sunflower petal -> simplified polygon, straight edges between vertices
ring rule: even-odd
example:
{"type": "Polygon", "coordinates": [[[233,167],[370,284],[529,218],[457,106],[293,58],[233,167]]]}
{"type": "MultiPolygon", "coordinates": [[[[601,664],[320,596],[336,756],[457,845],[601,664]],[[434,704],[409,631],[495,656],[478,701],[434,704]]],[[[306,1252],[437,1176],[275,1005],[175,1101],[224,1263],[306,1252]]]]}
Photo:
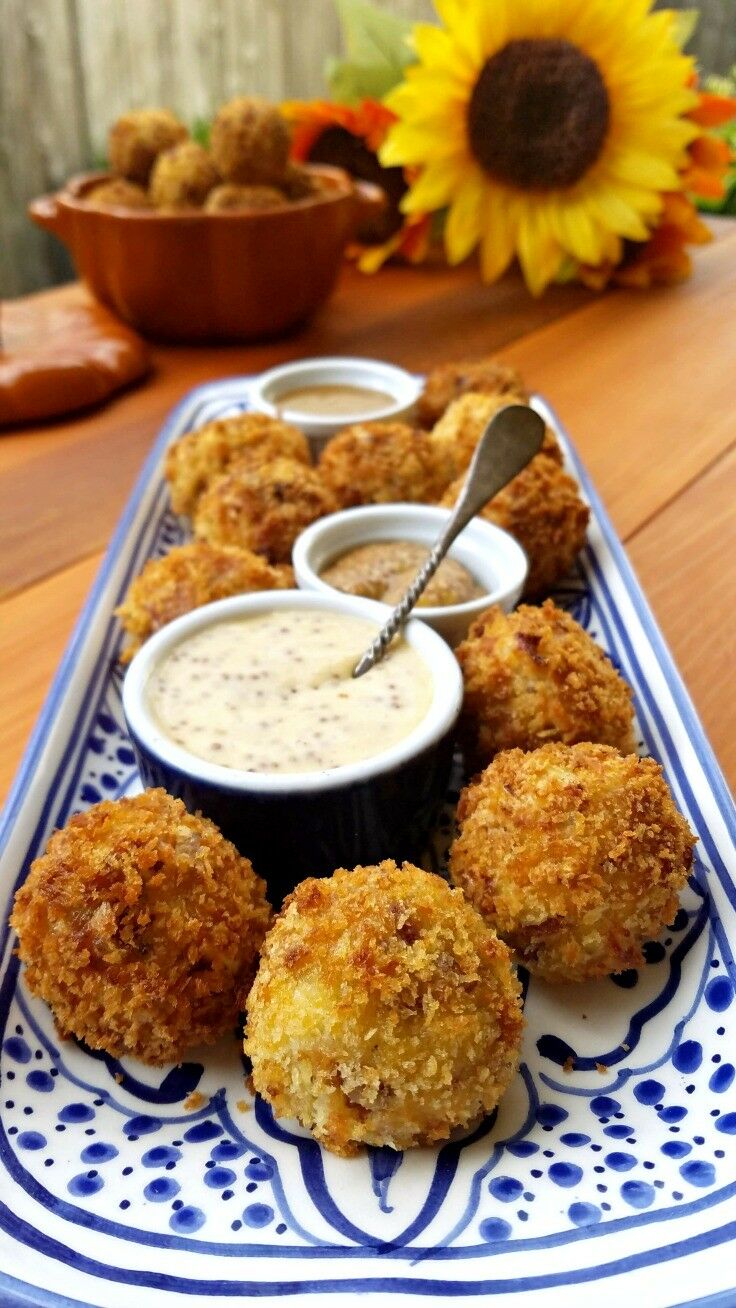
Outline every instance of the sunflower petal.
{"type": "Polygon", "coordinates": [[[481,253],[481,272],[483,281],[489,283],[495,281],[504,273],[515,254],[517,227],[517,217],[507,195],[502,189],[493,186],[486,189],[484,205],[481,253]]]}
{"type": "Polygon", "coordinates": [[[449,262],[454,265],[464,260],[479,241],[481,230],[481,220],[484,195],[486,187],[481,170],[469,175],[461,184],[450,208],[445,231],[445,243],[449,262]]]}

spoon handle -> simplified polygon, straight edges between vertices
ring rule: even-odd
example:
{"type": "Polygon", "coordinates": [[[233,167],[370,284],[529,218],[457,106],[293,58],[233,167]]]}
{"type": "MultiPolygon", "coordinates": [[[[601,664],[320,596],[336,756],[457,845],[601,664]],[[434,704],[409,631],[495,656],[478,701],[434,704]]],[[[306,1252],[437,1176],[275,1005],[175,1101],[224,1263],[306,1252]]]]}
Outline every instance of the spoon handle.
{"type": "Polygon", "coordinates": [[[536,412],[526,405],[508,405],[495,414],[487,426],[476,448],[463,488],[445,528],[422,566],[367,651],[362,656],[353,671],[353,678],[361,677],[382,658],[394,637],[403,625],[457,536],[480,509],[523,469],[540,448],[544,437],[544,423],[536,412]]]}

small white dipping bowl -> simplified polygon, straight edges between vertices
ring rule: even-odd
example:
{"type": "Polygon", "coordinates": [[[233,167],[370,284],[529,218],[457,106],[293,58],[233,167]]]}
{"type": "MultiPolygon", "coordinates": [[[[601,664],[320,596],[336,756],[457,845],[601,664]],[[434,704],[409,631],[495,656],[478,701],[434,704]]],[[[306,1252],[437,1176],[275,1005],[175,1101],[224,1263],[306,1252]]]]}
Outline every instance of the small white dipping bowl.
{"type": "Polygon", "coordinates": [[[309,439],[313,456],[317,457],[327,440],[338,431],[356,422],[406,418],[411,415],[423,386],[423,382],[401,368],[372,359],[336,356],[290,362],[265,372],[256,381],[251,391],[252,402],[255,408],[274,417],[280,417],[300,428],[309,439]],[[385,393],[392,397],[391,402],[372,412],[359,411],[337,415],[306,413],[280,399],[290,391],[310,386],[349,385],[385,393]]]}
{"type": "MultiPolygon", "coordinates": [[[[319,576],[328,565],[353,548],[378,541],[410,541],[433,547],[452,511],[441,507],[401,503],[351,508],[317,520],[298,537],[293,550],[293,566],[299,588],[333,595],[341,593],[319,576]]],[[[459,534],[448,555],[464,566],[485,591],[481,597],[457,605],[417,607],[413,616],[428,624],[454,648],[465,636],[472,621],[494,603],[509,611],[520,597],[528,570],[528,560],[521,546],[505,530],[477,517],[459,534]]]]}

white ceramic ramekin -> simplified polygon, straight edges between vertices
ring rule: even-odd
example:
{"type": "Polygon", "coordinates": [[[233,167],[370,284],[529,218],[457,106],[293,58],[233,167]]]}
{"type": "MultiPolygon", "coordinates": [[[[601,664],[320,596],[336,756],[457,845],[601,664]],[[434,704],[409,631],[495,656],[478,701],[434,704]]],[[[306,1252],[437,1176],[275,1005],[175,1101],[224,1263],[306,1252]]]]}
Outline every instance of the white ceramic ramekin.
{"type": "Polygon", "coordinates": [[[445,643],[423,623],[410,620],[404,631],[406,641],[422,656],[432,675],[435,690],[427,714],[414,730],[394,746],[360,762],[324,770],[301,773],[257,773],[228,768],[199,759],[169,739],[156,722],[147,704],[147,684],[154,667],[180,641],[209,625],[275,610],[325,610],[371,619],[379,630],[389,611],[387,606],[360,598],[303,591],[278,591],[238,596],[203,606],[171,622],[148,640],[131,662],[123,686],[123,709],[144,784],[162,787],[181,798],[189,809],[212,818],[268,882],[271,902],[275,904],[306,875],[330,875],[335,867],[377,862],[384,858],[417,860],[445,794],[452,757],[454,729],[462,701],[462,680],[459,665],[445,643]]]}
{"type": "MultiPolygon", "coordinates": [[[[318,519],[299,536],[293,549],[293,564],[298,586],[329,596],[339,593],[318,574],[342,554],[361,545],[377,541],[406,540],[432,547],[450,515],[450,510],[440,507],[403,503],[352,508],[318,519]]],[[[449,551],[449,556],[464,566],[485,590],[481,597],[458,605],[418,607],[414,616],[430,626],[454,648],[465,636],[472,621],[494,603],[509,611],[520,597],[528,570],[528,561],[522,547],[504,530],[477,517],[462,531],[449,551]]]]}
{"type": "Polygon", "coordinates": [[[309,439],[313,454],[317,456],[328,439],[343,428],[357,422],[410,418],[423,383],[402,368],[372,359],[336,356],[289,362],[265,372],[256,380],[251,391],[251,399],[256,408],[272,416],[279,416],[302,429],[309,439]],[[312,413],[301,413],[298,408],[284,407],[279,398],[291,390],[311,385],[353,385],[384,392],[392,397],[391,403],[372,413],[359,412],[334,416],[317,416],[312,413]]]}

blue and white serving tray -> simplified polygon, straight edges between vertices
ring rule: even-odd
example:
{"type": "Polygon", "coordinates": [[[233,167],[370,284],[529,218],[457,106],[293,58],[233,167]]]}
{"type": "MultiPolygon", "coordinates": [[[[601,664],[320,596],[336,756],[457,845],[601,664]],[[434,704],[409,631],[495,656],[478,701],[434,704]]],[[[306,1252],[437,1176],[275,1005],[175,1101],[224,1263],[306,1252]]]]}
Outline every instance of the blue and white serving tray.
{"type": "Polygon", "coordinates": [[[324,1305],[464,1302],[529,1306],[672,1308],[682,1305],[736,1305],[736,1260],[728,1244],[736,1237],[736,978],[730,942],[736,940],[736,869],[734,808],[702,729],[600,501],[552,412],[541,402],[536,406],[555,427],[592,509],[589,539],[577,574],[557,596],[606,649],[635,689],[640,747],[661,761],[677,801],[700,839],[693,874],[673,924],[647,947],[643,970],[583,986],[528,985],[522,1066],[498,1113],[467,1138],[405,1154],[377,1148],[349,1161],[326,1154],[294,1121],[275,1121],[268,1107],[248,1092],[236,1040],[191,1054],[191,1061],[166,1071],[114,1060],[58,1039],[49,1010],[26,989],[6,923],[14,892],[55,827],[97,800],[133,793],[140,787],[120,708],[119,628],[111,613],[148,557],[163,554],[183,538],[183,524],[169,511],[161,467],[164,448],[187,430],[249,406],[247,377],[197,388],[182,401],[164,428],[124,514],[33,735],[0,830],[0,888],[3,960],[0,976],[0,1306],[26,1305],[164,1308],[283,1297],[324,1305]]]}

